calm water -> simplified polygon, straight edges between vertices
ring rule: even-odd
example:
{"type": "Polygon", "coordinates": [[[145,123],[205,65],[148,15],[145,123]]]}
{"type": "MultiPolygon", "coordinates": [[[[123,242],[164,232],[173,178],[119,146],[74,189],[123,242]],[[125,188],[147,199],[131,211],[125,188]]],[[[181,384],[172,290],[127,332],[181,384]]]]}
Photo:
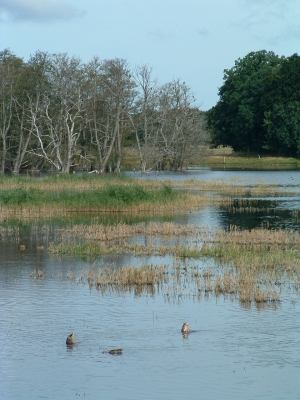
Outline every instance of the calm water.
{"type": "MultiPolygon", "coordinates": [[[[197,293],[187,287],[182,296],[166,297],[166,287],[152,295],[128,293],[120,294],[112,292],[103,294],[85,284],[68,280],[68,271],[73,270],[77,276],[94,263],[101,265],[105,260],[89,260],[50,256],[46,250],[37,250],[36,245],[55,240],[55,228],[64,222],[53,221],[47,225],[43,222],[23,224],[10,222],[11,236],[0,243],[0,358],[0,399],[72,399],[77,397],[92,399],[273,399],[300,399],[300,388],[298,380],[300,369],[300,309],[299,296],[292,288],[283,294],[281,303],[274,307],[258,308],[254,306],[243,308],[238,301],[221,296],[217,298],[197,293]],[[65,339],[74,330],[78,344],[72,349],[66,348],[65,339]],[[194,331],[185,339],[180,332],[183,321],[188,321],[194,331]],[[113,348],[123,348],[123,354],[116,357],[102,352],[113,348]],[[29,275],[37,268],[44,270],[44,279],[38,280],[29,275]],[[26,244],[26,252],[16,250],[19,239],[26,244]]],[[[210,208],[191,213],[155,218],[162,220],[225,228],[232,224],[245,228],[260,226],[287,229],[299,229],[296,213],[300,207],[298,195],[263,199],[248,199],[258,212],[252,212],[210,208]]],[[[205,170],[173,174],[179,180],[193,173],[200,179],[218,179],[243,181],[247,185],[256,179],[273,184],[300,187],[300,171],[244,172],[205,170]]],[[[113,259],[118,265],[126,265],[151,263],[160,264],[173,262],[171,258],[132,258],[127,256],[113,259]]],[[[154,174],[161,179],[174,179],[169,173],[154,174]]],[[[207,267],[206,261],[195,260],[199,268],[207,267]]]]}
{"type": "Polygon", "coordinates": [[[293,186],[299,187],[300,181],[300,170],[283,170],[279,171],[269,170],[270,171],[257,170],[253,171],[239,170],[235,171],[231,170],[212,170],[205,168],[201,169],[174,172],[166,171],[160,172],[152,171],[148,173],[132,172],[127,172],[126,175],[138,178],[147,179],[179,181],[190,179],[193,179],[203,181],[222,181],[240,185],[267,184],[272,184],[286,187],[293,186]]]}

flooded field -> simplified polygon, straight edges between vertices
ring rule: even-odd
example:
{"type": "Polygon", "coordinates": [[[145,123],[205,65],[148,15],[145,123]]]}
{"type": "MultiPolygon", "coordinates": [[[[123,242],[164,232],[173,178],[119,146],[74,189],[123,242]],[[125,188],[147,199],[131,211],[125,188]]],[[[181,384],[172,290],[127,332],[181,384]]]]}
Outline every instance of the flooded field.
{"type": "MultiPolygon", "coordinates": [[[[210,399],[283,399],[300,398],[298,379],[300,360],[300,322],[299,283],[297,253],[300,249],[297,244],[300,177],[300,171],[236,171],[214,171],[204,170],[170,175],[169,173],[149,174],[147,179],[185,179],[222,180],[247,185],[264,182],[287,190],[287,194],[278,196],[237,198],[228,206],[208,206],[202,209],[162,215],[130,217],[126,215],[89,215],[62,219],[27,221],[8,220],[1,223],[0,260],[0,341],[0,399],[6,400],[19,398],[42,399],[104,398],[111,399],[210,399]],[[229,231],[232,225],[241,230],[258,229],[258,235],[265,230],[282,231],[279,242],[267,244],[266,254],[272,255],[277,251],[285,251],[287,256],[293,256],[289,262],[276,269],[268,265],[259,272],[259,287],[266,292],[271,287],[279,296],[265,301],[243,300],[241,287],[232,291],[224,289],[225,281],[217,281],[227,273],[233,280],[245,268],[236,257],[236,266],[211,256],[179,257],[175,251],[162,251],[163,246],[180,248],[206,242],[211,230],[229,231]],[[51,245],[66,244],[71,235],[78,245],[83,236],[78,236],[79,227],[84,226],[85,234],[89,232],[88,226],[117,225],[134,226],[141,223],[147,227],[151,223],[161,225],[161,232],[168,226],[177,231],[169,236],[152,231],[136,233],[126,239],[126,247],[120,238],[114,240],[114,249],[130,249],[122,252],[111,251],[106,254],[73,255],[50,251],[51,245]],[[123,286],[99,283],[99,273],[112,266],[117,270],[126,266],[140,269],[146,266],[161,268],[164,274],[153,283],[139,287],[136,283],[123,286]],[[66,338],[73,330],[77,345],[66,347],[66,338]],[[188,322],[192,331],[187,336],[181,333],[182,322],[188,322]],[[193,226],[196,232],[183,234],[178,226],[193,226]],[[110,355],[107,351],[120,348],[124,351],[119,355],[110,355]],[[293,233],[293,241],[284,237],[284,232],[293,233]],[[139,251],[133,250],[129,245],[139,245],[139,251]],[[22,250],[18,248],[20,242],[26,247],[22,250]],[[288,188],[293,188],[293,194],[288,193],[288,188]]],[[[254,258],[246,262],[255,265],[254,258]]]]}

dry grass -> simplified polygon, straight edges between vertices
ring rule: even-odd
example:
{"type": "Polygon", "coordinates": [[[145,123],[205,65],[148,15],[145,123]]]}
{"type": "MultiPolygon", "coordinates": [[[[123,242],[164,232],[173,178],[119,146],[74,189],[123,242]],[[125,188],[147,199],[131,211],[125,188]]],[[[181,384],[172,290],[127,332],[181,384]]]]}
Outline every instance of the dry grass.
{"type": "MultiPolygon", "coordinates": [[[[198,163],[198,165],[213,166],[223,166],[225,165],[234,167],[241,167],[246,168],[251,166],[261,168],[272,168],[288,166],[294,165],[293,166],[297,165],[297,159],[290,157],[276,157],[260,155],[256,154],[238,153],[234,152],[231,147],[224,147],[220,146],[220,147],[213,149],[205,148],[201,153],[201,158],[198,163]]],[[[193,164],[195,165],[195,161],[193,164]]]]}
{"type": "MultiPolygon", "coordinates": [[[[51,244],[49,251],[59,254],[69,253],[74,254],[97,255],[116,254],[129,254],[137,257],[158,255],[162,257],[169,255],[175,260],[182,260],[170,267],[167,275],[165,266],[162,273],[165,297],[169,299],[182,297],[184,292],[191,282],[196,294],[202,293],[206,296],[212,295],[219,296],[230,296],[237,299],[244,304],[274,303],[280,300],[282,288],[288,289],[291,285],[298,290],[300,286],[300,234],[295,231],[256,229],[250,231],[240,230],[233,225],[229,231],[217,229],[197,228],[193,225],[179,225],[168,222],[159,224],[159,223],[129,225],[122,223],[118,225],[106,227],[94,225],[90,227],[77,226],[60,233],[63,241],[57,245],[51,244]],[[193,270],[187,267],[180,267],[180,263],[185,263],[189,260],[210,260],[214,260],[220,271],[216,273],[215,268],[208,268],[193,270]],[[147,243],[139,243],[132,240],[141,236],[147,238],[147,243]],[[82,238],[83,243],[75,244],[75,238],[82,238]],[[161,239],[170,241],[166,244],[160,244],[161,239]]],[[[125,267],[117,270],[102,270],[100,274],[90,275],[87,281],[105,290],[109,287],[118,290],[131,290],[132,286],[145,286],[149,284],[144,274],[149,270],[143,270],[141,276],[136,268],[125,267]]]]}
{"type": "MultiPolygon", "coordinates": [[[[95,201],[93,194],[97,192],[101,198],[99,190],[105,190],[109,187],[126,188],[135,188],[137,180],[115,178],[111,180],[101,177],[76,178],[58,176],[51,178],[40,179],[26,178],[11,178],[7,177],[0,179],[0,191],[15,191],[15,204],[0,202],[0,221],[12,218],[21,220],[47,218],[62,216],[66,217],[76,213],[110,213],[121,212],[134,214],[171,212],[186,211],[203,208],[209,204],[227,207],[231,206],[233,202],[233,197],[250,196],[279,196],[288,192],[277,185],[266,185],[262,183],[252,186],[240,185],[238,181],[227,182],[216,180],[209,182],[193,180],[181,182],[163,182],[152,180],[138,180],[139,189],[148,193],[163,193],[167,187],[177,195],[164,200],[158,198],[150,201],[133,201],[127,204],[121,202],[101,204],[95,201]],[[73,193],[86,198],[91,194],[91,201],[84,202],[80,205],[71,201],[67,195],[64,203],[63,193],[73,193]],[[35,191],[42,193],[45,199],[40,201],[36,200],[37,195],[35,191]],[[33,196],[33,201],[21,202],[24,196],[33,196]],[[50,196],[47,202],[47,192],[50,196]],[[55,202],[56,196],[59,201],[55,202]]],[[[294,191],[290,189],[289,193],[297,193],[298,187],[294,191]]]]}
{"type": "Polygon", "coordinates": [[[92,224],[94,225],[75,225],[70,228],[62,229],[58,229],[57,232],[63,241],[67,240],[72,241],[79,237],[80,238],[85,240],[102,241],[110,241],[128,238],[136,235],[157,236],[167,236],[171,237],[176,236],[187,236],[195,233],[195,225],[180,225],[169,222],[159,223],[151,222],[149,223],[129,224],[121,223],[114,225],[92,224]]]}
{"type": "Polygon", "coordinates": [[[221,205],[231,204],[231,199],[218,197],[212,198],[207,195],[198,195],[190,193],[184,193],[178,198],[171,201],[159,202],[155,203],[151,202],[143,202],[120,207],[112,206],[100,207],[93,207],[63,206],[59,204],[53,204],[50,208],[47,204],[36,206],[38,205],[32,205],[20,206],[16,205],[6,206],[0,204],[0,222],[10,219],[20,220],[21,221],[31,219],[47,219],[55,217],[70,217],[77,214],[81,214],[85,213],[89,215],[97,213],[107,213],[112,214],[117,213],[121,214],[123,213],[137,215],[149,215],[174,212],[186,212],[190,210],[201,209],[210,204],[221,205]]]}
{"type": "MultiPolygon", "coordinates": [[[[126,254],[137,256],[170,255],[175,260],[173,266],[144,266],[139,268],[128,266],[119,269],[113,266],[107,266],[98,270],[92,267],[77,277],[74,272],[68,271],[68,281],[86,283],[104,293],[109,290],[118,291],[133,291],[138,295],[145,291],[152,294],[158,289],[162,290],[166,299],[178,299],[184,296],[227,296],[238,299],[244,307],[255,303],[259,307],[264,304],[277,303],[280,299],[282,289],[292,287],[298,291],[300,287],[300,234],[295,231],[272,230],[264,229],[241,230],[234,226],[228,230],[198,228],[193,225],[180,225],[169,222],[129,224],[123,222],[113,225],[106,225],[95,223],[88,225],[75,225],[71,228],[57,229],[53,236],[59,239],[48,247],[49,253],[93,256],[126,254]],[[210,260],[214,261],[214,268],[193,268],[188,266],[187,260],[210,260]],[[218,264],[219,271],[215,270],[218,264]]],[[[12,217],[21,220],[31,218],[45,218],[64,215],[68,216],[78,212],[125,212],[134,214],[181,211],[203,208],[209,204],[231,207],[233,203],[232,197],[258,195],[278,195],[278,187],[274,185],[259,185],[247,188],[234,182],[227,184],[221,181],[209,182],[192,181],[168,183],[172,188],[178,188],[183,194],[171,202],[144,202],[120,208],[72,208],[59,205],[49,205],[8,206],[0,205],[0,221],[12,217]]],[[[61,178],[46,181],[30,180],[21,183],[25,190],[36,187],[40,190],[57,191],[64,189],[80,192],[98,190],[101,185],[107,185],[107,180],[89,179],[76,181],[61,178]]],[[[0,240],[6,240],[7,236],[14,238],[16,245],[21,237],[18,228],[0,227],[0,240]]],[[[232,212],[246,211],[258,212],[242,199],[232,212]]],[[[162,183],[153,181],[141,181],[142,188],[162,188],[162,183]]],[[[34,280],[44,279],[44,272],[40,270],[33,270],[30,277],[34,280]]],[[[12,188],[20,186],[17,180],[6,181],[12,188]]],[[[49,236],[49,228],[45,227],[42,232],[45,237],[49,236]]],[[[131,181],[123,181],[124,186],[131,185],[131,181]]],[[[294,212],[293,217],[298,219],[298,212],[294,212]]]]}
{"type": "Polygon", "coordinates": [[[300,235],[298,231],[294,231],[292,230],[288,231],[282,230],[270,230],[258,228],[250,230],[240,230],[237,226],[232,225],[228,231],[221,230],[217,229],[215,232],[215,236],[214,240],[219,243],[227,243],[238,244],[255,247],[257,248],[261,247],[267,250],[282,247],[288,248],[292,248],[296,247],[300,248],[300,235]]]}
{"type": "MultiPolygon", "coordinates": [[[[210,148],[207,146],[199,146],[198,152],[191,157],[186,161],[186,165],[193,166],[208,166],[215,167],[213,166],[224,167],[222,166],[246,168],[248,167],[267,168],[272,168],[290,166],[288,167],[297,165],[298,160],[294,158],[265,156],[261,154],[258,157],[258,154],[239,153],[235,153],[231,147],[224,146],[220,146],[217,148],[210,148]]],[[[140,167],[140,162],[137,151],[134,149],[128,148],[124,148],[124,158],[123,167],[130,170],[134,169],[138,170],[140,167]]]]}
{"type": "Polygon", "coordinates": [[[144,265],[140,267],[125,266],[118,268],[113,264],[108,264],[99,268],[91,267],[83,272],[78,278],[73,271],[68,271],[67,277],[70,282],[88,283],[91,290],[94,286],[97,291],[104,293],[108,291],[115,291],[119,293],[129,291],[133,291],[137,295],[144,293],[154,294],[163,283],[167,281],[168,268],[167,265],[144,265]]]}

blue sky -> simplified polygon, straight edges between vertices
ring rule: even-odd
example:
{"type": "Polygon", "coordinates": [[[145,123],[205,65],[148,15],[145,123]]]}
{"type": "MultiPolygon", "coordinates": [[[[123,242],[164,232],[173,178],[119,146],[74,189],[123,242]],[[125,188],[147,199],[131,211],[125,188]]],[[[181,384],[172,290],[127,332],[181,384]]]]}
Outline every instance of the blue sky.
{"type": "Polygon", "coordinates": [[[67,52],[70,56],[77,55],[86,63],[97,55],[100,59],[125,58],[132,67],[146,63],[153,68],[153,74],[163,84],[175,78],[181,78],[190,86],[203,110],[207,110],[218,101],[218,89],[223,83],[223,70],[232,67],[236,58],[242,58],[251,51],[265,50],[274,52],[279,55],[289,56],[299,51],[300,39],[300,1],[294,0],[0,0],[0,49],[9,48],[18,56],[27,60],[29,56],[39,50],[50,52],[67,52]]]}

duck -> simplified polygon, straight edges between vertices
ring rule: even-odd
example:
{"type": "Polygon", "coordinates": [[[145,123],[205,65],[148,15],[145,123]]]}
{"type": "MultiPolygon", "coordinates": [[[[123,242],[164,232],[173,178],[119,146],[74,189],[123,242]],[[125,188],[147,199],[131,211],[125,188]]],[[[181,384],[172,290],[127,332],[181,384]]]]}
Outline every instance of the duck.
{"type": "Polygon", "coordinates": [[[69,335],[68,336],[66,340],[66,344],[71,346],[76,344],[77,342],[74,338],[74,332],[73,332],[69,335]]]}
{"type": "Polygon", "coordinates": [[[114,349],[107,351],[103,351],[103,354],[107,354],[108,353],[114,355],[119,355],[123,353],[123,350],[121,349],[114,349]]]}
{"type": "Polygon", "coordinates": [[[184,322],[186,323],[183,323],[183,325],[181,329],[181,332],[185,334],[190,332],[191,331],[188,325],[188,322],[184,322]]]}
{"type": "Polygon", "coordinates": [[[26,248],[24,244],[20,244],[18,247],[18,248],[20,251],[24,251],[26,248]]]}

